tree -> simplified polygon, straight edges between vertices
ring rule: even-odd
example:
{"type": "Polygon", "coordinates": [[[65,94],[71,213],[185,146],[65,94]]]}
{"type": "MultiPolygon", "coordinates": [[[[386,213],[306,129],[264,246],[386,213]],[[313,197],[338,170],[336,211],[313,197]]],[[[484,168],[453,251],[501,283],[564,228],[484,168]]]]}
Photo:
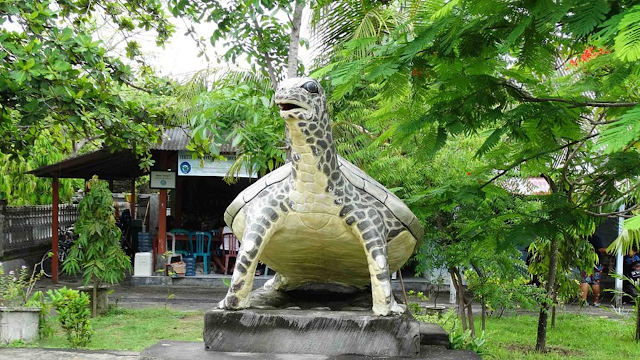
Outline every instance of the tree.
{"type": "Polygon", "coordinates": [[[102,284],[117,284],[123,280],[126,272],[131,270],[131,261],[120,246],[120,240],[121,232],[115,222],[114,210],[112,196],[107,183],[94,176],[88,183],[89,191],[79,204],[79,217],[74,226],[74,231],[79,237],[74,243],[63,265],[64,272],[74,275],[81,271],[84,285],[92,284],[93,288],[92,302],[93,306],[92,313],[93,318],[97,315],[98,289],[102,284]]]}
{"type": "Polygon", "coordinates": [[[43,131],[51,126],[57,126],[65,140],[90,139],[113,149],[130,148],[143,158],[144,166],[150,166],[148,150],[149,145],[158,139],[160,133],[157,124],[162,123],[163,111],[142,102],[134,93],[142,90],[162,92],[165,83],[156,81],[140,56],[139,45],[129,38],[137,28],[155,31],[158,43],[162,44],[173,33],[173,26],[168,22],[160,2],[154,0],[142,1],[19,1],[12,0],[0,2],[0,90],[0,97],[4,100],[0,104],[0,153],[26,155],[43,131]],[[112,24],[123,37],[128,55],[141,66],[134,82],[134,71],[125,61],[111,55],[104,42],[96,39],[99,26],[105,23],[112,24]]]}
{"type": "MultiPolygon", "coordinates": [[[[637,83],[640,42],[637,17],[640,7],[632,3],[613,1],[566,1],[547,3],[486,1],[426,1],[423,7],[417,2],[384,4],[389,8],[404,10],[408,20],[395,31],[378,38],[374,37],[348,41],[325,68],[316,73],[331,80],[334,101],[349,96],[373,84],[378,87],[376,117],[388,129],[381,140],[389,140],[395,145],[413,141],[418,134],[422,156],[429,157],[443,147],[451,136],[480,132],[487,133],[486,139],[478,154],[488,159],[496,173],[486,181],[487,186],[506,177],[546,176],[554,189],[552,196],[541,198],[542,210],[536,221],[546,225],[544,237],[549,240],[548,298],[554,298],[556,268],[562,243],[577,245],[593,229],[594,217],[617,216],[616,206],[627,199],[636,197],[637,171],[626,164],[634,164],[637,156],[638,127],[638,94],[630,84],[637,83]],[[622,181],[630,185],[619,187],[622,181]]],[[[540,317],[537,350],[545,349],[547,309],[543,306],[540,317]]]]}
{"type": "MultiPolygon", "coordinates": [[[[382,149],[377,152],[368,149],[376,154],[368,158],[365,168],[404,199],[423,222],[425,241],[416,256],[417,264],[416,273],[421,274],[436,268],[447,268],[457,292],[457,298],[463,330],[475,331],[471,309],[471,302],[478,299],[484,306],[493,308],[522,306],[530,307],[535,304],[537,289],[523,286],[528,280],[521,254],[515,247],[529,243],[531,235],[514,231],[526,221],[526,215],[539,207],[537,201],[520,196],[496,185],[481,187],[491,175],[491,170],[482,159],[473,156],[483,141],[478,137],[457,137],[449,140],[437,155],[427,161],[418,156],[417,145],[423,141],[424,134],[417,134],[412,145],[407,147],[382,149]],[[469,279],[475,298],[465,291],[463,284],[463,274],[469,279]],[[499,277],[507,275],[511,276],[505,280],[499,277]]],[[[487,312],[483,310],[483,324],[487,312]]]]}
{"type": "Polygon", "coordinates": [[[184,108],[180,108],[175,116],[178,121],[189,122],[192,132],[192,138],[188,148],[196,156],[212,155],[219,156],[221,144],[230,143],[239,149],[240,153],[225,180],[232,182],[237,174],[243,166],[252,172],[263,175],[284,163],[286,146],[284,138],[284,124],[271,99],[273,91],[269,80],[250,72],[234,71],[225,68],[215,71],[204,72],[190,81],[180,93],[184,95],[180,103],[189,105],[184,108]]]}
{"type": "MultiPolygon", "coordinates": [[[[0,153],[0,199],[6,199],[11,206],[34,205],[40,205],[51,204],[52,199],[51,180],[34,177],[26,172],[48,164],[52,161],[61,161],[66,153],[72,151],[68,147],[68,143],[61,140],[60,128],[53,127],[44,130],[35,141],[27,156],[17,155],[12,156],[0,153]]],[[[59,186],[60,199],[64,202],[70,201],[82,184],[82,180],[61,179],[59,186]]]]}
{"type": "Polygon", "coordinates": [[[197,22],[203,21],[216,24],[216,28],[209,39],[213,45],[223,43],[226,48],[223,57],[225,61],[233,63],[239,60],[246,60],[251,66],[254,72],[269,78],[274,90],[282,76],[288,58],[291,65],[295,59],[290,58],[289,54],[296,53],[299,43],[295,42],[295,33],[299,38],[299,24],[303,4],[302,0],[295,2],[294,18],[289,22],[280,20],[279,16],[287,16],[292,12],[291,3],[287,2],[270,0],[254,1],[245,0],[231,1],[186,1],[170,0],[169,6],[172,13],[176,16],[183,16],[197,22]]]}

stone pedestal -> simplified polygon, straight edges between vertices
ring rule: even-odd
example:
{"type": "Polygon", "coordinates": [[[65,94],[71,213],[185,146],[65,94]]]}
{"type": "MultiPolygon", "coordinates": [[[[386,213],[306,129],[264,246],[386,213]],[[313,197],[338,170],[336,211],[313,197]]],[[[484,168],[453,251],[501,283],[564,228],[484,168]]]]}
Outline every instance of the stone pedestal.
{"type": "MultiPolygon", "coordinates": [[[[110,289],[108,286],[99,286],[97,293],[97,314],[100,315],[105,314],[108,310],[109,301],[108,297],[110,289]]],[[[93,299],[93,286],[82,286],[77,289],[81,292],[86,293],[90,300],[89,306],[91,310],[93,307],[92,303],[93,299]]]]}
{"type": "Polygon", "coordinates": [[[38,333],[40,308],[16,307],[0,307],[0,343],[5,344],[9,344],[13,341],[22,340],[25,342],[29,342],[37,338],[38,333]]]}
{"type": "Polygon", "coordinates": [[[385,317],[376,316],[369,312],[355,311],[291,310],[268,310],[248,309],[240,311],[211,310],[205,314],[204,339],[206,350],[221,352],[275,353],[284,354],[317,354],[330,355],[353,354],[372,356],[417,356],[420,350],[420,330],[419,323],[409,315],[385,317]]]}

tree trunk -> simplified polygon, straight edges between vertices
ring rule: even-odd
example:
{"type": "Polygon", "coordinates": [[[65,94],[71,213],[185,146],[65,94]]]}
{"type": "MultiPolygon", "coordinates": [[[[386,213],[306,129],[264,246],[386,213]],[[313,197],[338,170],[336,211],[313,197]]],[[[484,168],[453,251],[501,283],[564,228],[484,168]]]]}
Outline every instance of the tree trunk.
{"type": "Polygon", "coordinates": [[[465,304],[463,291],[462,286],[462,280],[459,272],[456,267],[450,267],[449,270],[455,289],[456,289],[457,301],[459,309],[459,314],[461,319],[463,331],[467,331],[467,320],[465,310],[465,304]]]}
{"type": "Polygon", "coordinates": [[[302,14],[305,5],[305,1],[297,0],[295,3],[294,13],[293,15],[289,49],[287,69],[287,78],[292,78],[297,76],[298,64],[298,58],[300,39],[300,33],[302,14]]]}
{"type": "MultiPolygon", "coordinates": [[[[555,281],[557,269],[558,257],[558,237],[553,237],[551,240],[549,270],[546,287],[546,295],[548,300],[553,299],[553,293],[555,289],[555,281]]],[[[549,302],[545,301],[542,305],[540,311],[538,323],[538,328],[536,346],[535,350],[538,352],[544,352],[546,347],[546,339],[549,308],[549,302]]]]}
{"type": "Polygon", "coordinates": [[[92,316],[93,318],[97,317],[97,308],[98,298],[97,294],[98,290],[98,281],[96,280],[95,279],[93,283],[92,302],[92,316]]]}
{"type": "Polygon", "coordinates": [[[487,308],[484,299],[482,301],[482,316],[481,320],[482,332],[485,332],[486,328],[486,316],[487,308]]]}
{"type": "Polygon", "coordinates": [[[464,301],[467,308],[467,319],[469,324],[469,328],[471,331],[471,336],[475,338],[475,328],[473,315],[472,310],[472,300],[471,298],[467,304],[465,300],[464,299],[464,294],[463,297],[463,303],[464,301]]]}
{"type": "MultiPolygon", "coordinates": [[[[486,319],[486,302],[484,297],[480,298],[482,308],[481,315],[481,323],[483,333],[485,331],[486,319]]],[[[471,264],[474,270],[478,276],[482,284],[486,284],[486,279],[481,269],[472,261],[471,264]]],[[[471,303],[469,306],[471,307],[471,303]]]]}
{"type": "Polygon", "coordinates": [[[552,312],[551,327],[553,328],[555,327],[556,313],[557,305],[558,287],[555,283],[554,286],[554,291],[552,301],[552,312]]]}
{"type": "Polygon", "coordinates": [[[635,338],[636,342],[640,342],[640,300],[637,299],[636,302],[637,306],[636,307],[637,314],[636,319],[636,331],[635,338]]]}

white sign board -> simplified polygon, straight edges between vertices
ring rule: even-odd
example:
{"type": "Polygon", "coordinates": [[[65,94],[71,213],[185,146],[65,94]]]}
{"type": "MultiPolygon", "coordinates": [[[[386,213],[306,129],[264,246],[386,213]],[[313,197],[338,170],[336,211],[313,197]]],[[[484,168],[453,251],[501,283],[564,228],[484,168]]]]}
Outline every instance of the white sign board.
{"type": "MultiPolygon", "coordinates": [[[[201,159],[199,158],[193,159],[191,154],[187,151],[178,151],[178,176],[199,176],[222,177],[226,176],[233,163],[235,162],[235,157],[226,156],[224,160],[215,159],[208,155],[201,159]]],[[[238,176],[242,178],[258,178],[255,173],[251,174],[243,167],[238,176]]]]}
{"type": "Polygon", "coordinates": [[[176,180],[176,176],[175,172],[169,171],[150,171],[150,188],[157,189],[175,189],[176,180]]]}

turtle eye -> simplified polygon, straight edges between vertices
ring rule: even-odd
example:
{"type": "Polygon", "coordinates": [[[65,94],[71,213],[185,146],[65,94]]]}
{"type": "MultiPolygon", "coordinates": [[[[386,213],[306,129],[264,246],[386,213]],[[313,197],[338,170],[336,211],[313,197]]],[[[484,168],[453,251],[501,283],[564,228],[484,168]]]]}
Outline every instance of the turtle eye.
{"type": "Polygon", "coordinates": [[[309,81],[302,85],[301,87],[311,93],[318,93],[319,91],[318,87],[316,83],[312,81],[309,81]]]}

